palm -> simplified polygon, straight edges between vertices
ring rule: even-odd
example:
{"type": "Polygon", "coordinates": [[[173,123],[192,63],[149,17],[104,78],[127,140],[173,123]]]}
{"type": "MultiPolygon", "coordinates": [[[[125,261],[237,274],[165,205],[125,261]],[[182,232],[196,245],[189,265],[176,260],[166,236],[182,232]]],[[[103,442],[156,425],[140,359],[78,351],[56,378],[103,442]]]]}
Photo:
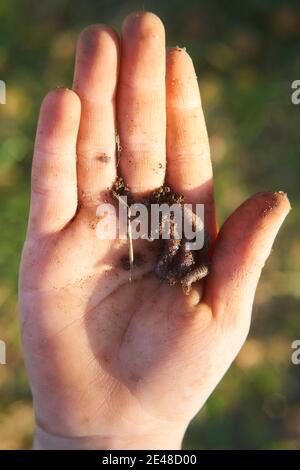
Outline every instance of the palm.
{"type": "MultiPolygon", "coordinates": [[[[57,408],[58,397],[68,395],[61,405],[66,412],[66,406],[79,411],[79,416],[72,419],[79,420],[82,413],[80,405],[85,402],[86,416],[95,416],[103,411],[102,406],[106,402],[108,389],[111,403],[110,420],[117,419],[116,411],[127,402],[129,409],[136,403],[141,405],[141,416],[124,416],[124,420],[137,426],[139,420],[172,419],[174,406],[178,406],[178,395],[174,401],[172,395],[175,385],[180,395],[181,409],[176,411],[184,417],[199,406],[199,394],[195,403],[185,400],[197,388],[203,402],[207,395],[207,383],[201,391],[201,376],[208,376],[207,366],[211,360],[212,350],[203,350],[203,346],[215,338],[215,326],[210,313],[199,306],[199,290],[195,291],[188,297],[183,295],[180,288],[172,288],[160,283],[153,273],[153,265],[157,253],[143,248],[145,264],[133,271],[133,282],[128,282],[128,272],[121,267],[120,260],[128,248],[124,241],[100,246],[93,230],[91,216],[83,210],[62,235],[50,237],[42,248],[29,238],[25,247],[23,269],[27,272],[27,245],[30,252],[30,263],[33,250],[37,261],[23,298],[33,306],[29,323],[24,323],[23,336],[30,358],[36,368],[35,357],[41,350],[49,365],[39,364],[39,381],[43,383],[43,396],[47,390],[50,402],[57,408]],[[192,319],[196,308],[202,316],[201,337],[199,341],[199,325],[192,319]],[[55,383],[49,380],[49,371],[54,366],[55,383]],[[78,238],[85,241],[80,247],[73,240],[78,238]],[[178,388],[175,383],[178,377],[182,377],[178,388]],[[155,397],[159,398],[159,408],[156,403],[155,397]],[[42,306],[47,302],[47,312],[42,306]],[[30,288],[31,281],[35,287],[30,288]]],[[[53,412],[50,405],[48,409],[50,417],[53,412]]],[[[96,431],[91,428],[88,432],[92,434],[96,431]]]]}
{"type": "MultiPolygon", "coordinates": [[[[121,259],[127,252],[127,243],[99,241],[95,235],[96,209],[115,176],[115,154],[107,162],[98,156],[109,155],[114,146],[115,77],[105,76],[106,71],[116,76],[118,52],[111,31],[95,27],[83,34],[79,44],[74,86],[82,101],[81,119],[78,139],[76,127],[81,112],[71,91],[55,92],[44,105],[37,137],[31,215],[28,235],[24,250],[21,274],[21,320],[26,359],[31,378],[38,422],[53,433],[67,434],[75,427],[77,435],[96,435],[104,421],[111,431],[128,432],[131,428],[176,420],[186,424],[204,402],[227,369],[245,339],[249,325],[252,301],[261,268],[280,224],[288,209],[287,200],[279,193],[266,193],[255,196],[238,209],[224,226],[215,244],[211,276],[185,296],[179,288],[160,283],[152,271],[156,255],[147,242],[136,242],[135,249],[142,251],[144,263],[133,270],[133,282],[128,282],[128,272],[122,268],[121,259]],[[76,213],[76,172],[70,169],[70,157],[77,138],[77,181],[80,206],[76,213]],[[53,168],[40,154],[57,156],[58,146],[61,156],[53,168]],[[103,89],[99,88],[99,105],[104,107],[103,116],[97,108],[97,78],[104,80],[103,89]],[[104,99],[103,90],[113,93],[114,100],[104,99]],[[105,122],[104,117],[111,116],[111,122],[105,122]],[[98,128],[99,121],[107,129],[98,128]]],[[[162,184],[165,177],[164,142],[164,49],[162,25],[153,14],[133,17],[124,25],[122,65],[117,107],[122,149],[121,170],[136,195],[147,193],[162,184]],[[159,98],[150,103],[143,91],[146,87],[159,98]],[[139,39],[144,45],[144,55],[140,55],[139,39]],[[153,72],[149,71],[147,60],[152,64],[153,72]],[[138,83],[143,77],[143,89],[138,83]]],[[[181,50],[173,49],[167,53],[167,148],[168,164],[167,181],[190,202],[205,202],[207,209],[207,227],[213,239],[216,235],[211,169],[208,146],[196,80],[189,57],[181,50]]]]}

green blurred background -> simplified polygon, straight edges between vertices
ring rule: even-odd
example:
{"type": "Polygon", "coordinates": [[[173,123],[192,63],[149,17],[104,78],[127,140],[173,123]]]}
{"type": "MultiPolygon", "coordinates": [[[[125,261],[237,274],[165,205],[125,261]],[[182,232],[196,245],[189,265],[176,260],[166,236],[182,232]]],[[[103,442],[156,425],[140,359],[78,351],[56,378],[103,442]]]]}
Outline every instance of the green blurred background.
{"type": "Polygon", "coordinates": [[[300,445],[300,368],[291,363],[291,342],[300,338],[300,241],[297,235],[300,220],[300,162],[299,153],[300,107],[291,104],[291,81],[300,78],[300,2],[263,0],[225,1],[218,0],[134,1],[1,0],[0,5],[0,78],[7,83],[7,105],[0,105],[0,338],[7,343],[7,366],[0,365],[0,449],[17,448],[30,448],[33,426],[31,397],[23,362],[17,320],[17,279],[19,258],[25,231],[28,208],[31,156],[39,106],[44,94],[57,85],[71,86],[76,37],[81,29],[90,23],[105,22],[119,30],[123,17],[133,10],[150,10],[160,15],[166,26],[168,46],[185,46],[193,58],[199,81],[210,138],[216,183],[216,195],[221,223],[230,212],[253,192],[272,189],[288,192],[293,208],[276,241],[272,255],[265,268],[256,296],[253,325],[248,340],[231,369],[191,425],[185,438],[184,447],[189,449],[244,448],[273,449],[293,449],[300,445]]]}

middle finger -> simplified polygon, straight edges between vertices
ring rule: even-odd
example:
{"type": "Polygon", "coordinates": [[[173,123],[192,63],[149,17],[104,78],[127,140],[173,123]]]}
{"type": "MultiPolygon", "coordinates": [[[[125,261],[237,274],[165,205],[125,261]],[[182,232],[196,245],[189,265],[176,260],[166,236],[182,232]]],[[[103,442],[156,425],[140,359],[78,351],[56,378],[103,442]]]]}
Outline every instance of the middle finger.
{"type": "Polygon", "coordinates": [[[120,163],[122,175],[134,195],[140,196],[150,192],[163,184],[165,176],[166,147],[165,74],[165,34],[163,24],[157,16],[151,13],[142,12],[129,15],[125,20],[122,27],[122,48],[120,78],[118,87],[118,121],[121,149],[121,158],[120,163]]]}

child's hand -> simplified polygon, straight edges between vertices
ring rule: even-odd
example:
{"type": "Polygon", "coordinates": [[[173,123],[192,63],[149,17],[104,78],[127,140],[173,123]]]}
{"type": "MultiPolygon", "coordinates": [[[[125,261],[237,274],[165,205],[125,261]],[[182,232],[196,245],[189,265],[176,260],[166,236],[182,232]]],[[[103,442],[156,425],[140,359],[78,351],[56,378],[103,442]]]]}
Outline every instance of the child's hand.
{"type": "Polygon", "coordinates": [[[126,18],[122,30],[122,49],[116,34],[105,25],[91,26],[82,33],[78,43],[73,91],[66,89],[53,90],[44,100],[40,114],[33,163],[31,205],[28,232],[23,253],[20,278],[20,315],[26,363],[32,388],[37,427],[35,448],[135,448],[148,449],[179,448],[186,428],[192,418],[203,405],[236,356],[248,333],[253,298],[261,270],[270,251],[275,236],[291,206],[283,193],[260,193],[248,200],[233,213],[216,237],[212,174],[207,136],[193,63],[187,53],[179,48],[165,49],[164,29],[160,20],[152,13],[137,13],[126,18]],[[186,296],[180,287],[160,283],[153,271],[156,255],[147,241],[134,243],[135,250],[143,255],[143,264],[133,269],[133,282],[129,282],[121,260],[127,253],[127,241],[100,241],[96,235],[96,207],[107,198],[107,191],[119,170],[136,196],[147,194],[167,181],[175,191],[184,194],[186,202],[204,203],[207,229],[215,241],[210,274],[206,281],[194,284],[190,295],[186,296]],[[121,164],[116,168],[116,119],[121,143],[121,164]]]}

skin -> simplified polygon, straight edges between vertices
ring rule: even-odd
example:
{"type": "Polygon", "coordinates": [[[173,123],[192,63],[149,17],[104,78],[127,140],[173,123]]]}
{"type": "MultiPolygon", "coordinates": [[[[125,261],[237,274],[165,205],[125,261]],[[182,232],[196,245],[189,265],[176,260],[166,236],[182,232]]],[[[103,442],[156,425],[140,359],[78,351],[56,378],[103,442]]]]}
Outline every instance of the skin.
{"type": "Polygon", "coordinates": [[[275,237],[290,207],[286,194],[268,192],[256,194],[236,209],[217,234],[213,196],[213,184],[208,142],[196,77],[191,59],[185,51],[177,48],[165,49],[165,29],[157,15],[143,12],[127,16],[122,27],[122,49],[115,31],[104,25],[95,25],[84,30],[78,40],[73,90],[57,89],[46,95],[41,108],[33,159],[31,205],[27,235],[23,251],[20,274],[20,319],[26,365],[31,383],[36,421],[35,448],[152,449],[178,449],[189,422],[204,404],[236,356],[248,334],[253,299],[262,268],[269,254],[275,237]],[[115,135],[117,124],[122,148],[121,160],[118,167],[136,197],[147,194],[165,182],[184,195],[187,202],[205,203],[206,227],[214,241],[211,272],[207,279],[194,284],[190,295],[184,295],[180,287],[160,283],[153,271],[156,255],[146,242],[135,241],[135,250],[143,253],[144,263],[133,270],[133,281],[128,283],[128,271],[123,270],[120,260],[128,251],[125,241],[100,241],[95,234],[96,208],[104,199],[117,174],[115,135]]]}

